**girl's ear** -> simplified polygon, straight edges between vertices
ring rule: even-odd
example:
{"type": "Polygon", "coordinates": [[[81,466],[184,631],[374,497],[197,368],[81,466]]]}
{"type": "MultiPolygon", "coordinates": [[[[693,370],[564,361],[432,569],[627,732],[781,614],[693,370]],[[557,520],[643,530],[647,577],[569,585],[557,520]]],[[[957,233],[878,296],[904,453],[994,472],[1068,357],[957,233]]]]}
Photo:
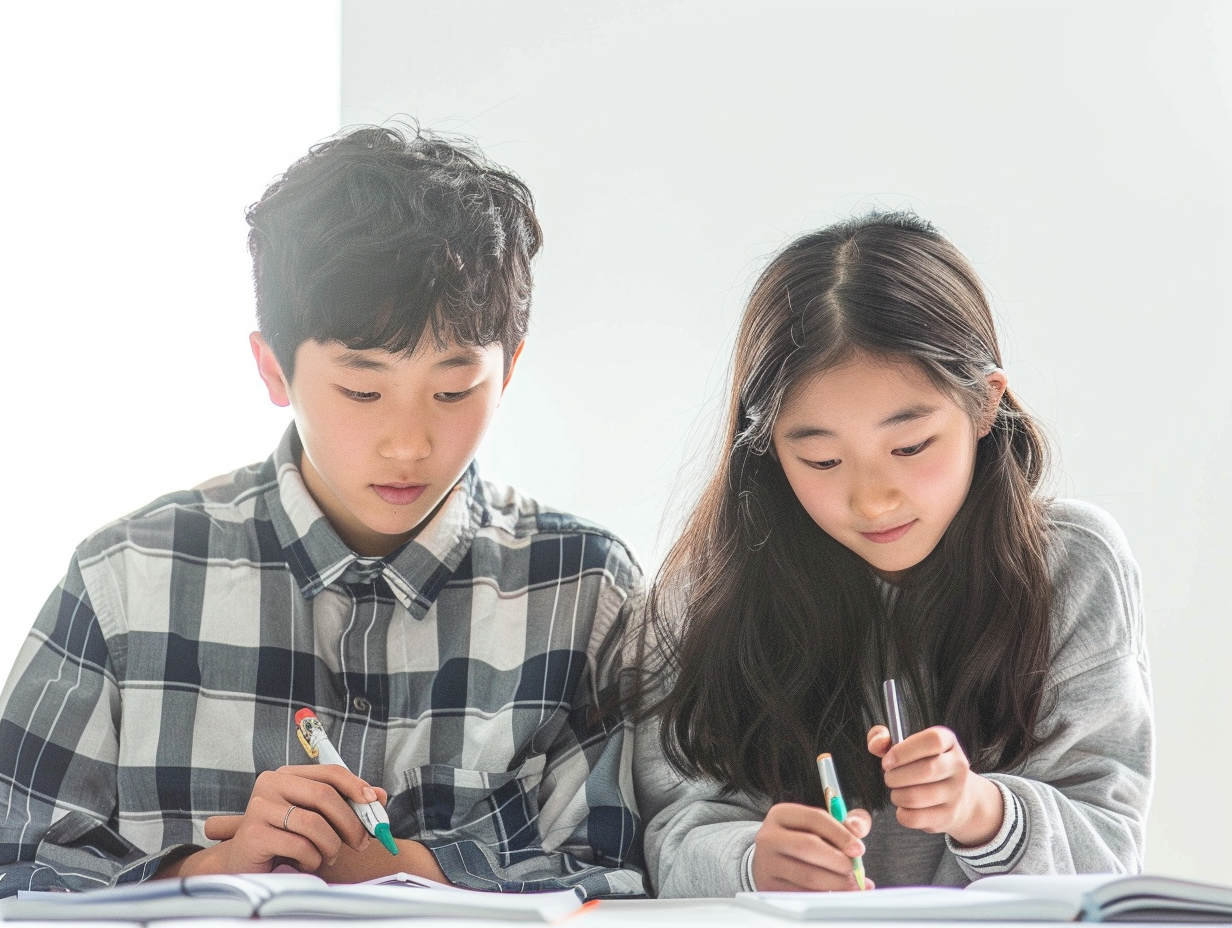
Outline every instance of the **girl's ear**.
{"type": "Polygon", "coordinates": [[[982,438],[989,434],[992,428],[996,417],[998,406],[1008,387],[1008,379],[1004,371],[1000,368],[995,368],[985,377],[989,387],[989,394],[983,420],[980,427],[978,438],[982,438]]]}

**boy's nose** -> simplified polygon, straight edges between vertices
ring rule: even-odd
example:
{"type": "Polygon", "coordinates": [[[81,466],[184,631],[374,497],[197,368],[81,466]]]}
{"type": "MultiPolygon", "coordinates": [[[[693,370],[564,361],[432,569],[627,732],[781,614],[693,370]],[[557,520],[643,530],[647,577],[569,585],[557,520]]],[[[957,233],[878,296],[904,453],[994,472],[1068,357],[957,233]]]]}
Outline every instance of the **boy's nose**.
{"type": "Polygon", "coordinates": [[[405,461],[416,461],[425,459],[431,455],[432,443],[427,430],[412,424],[389,429],[378,447],[379,454],[386,459],[405,461]]]}

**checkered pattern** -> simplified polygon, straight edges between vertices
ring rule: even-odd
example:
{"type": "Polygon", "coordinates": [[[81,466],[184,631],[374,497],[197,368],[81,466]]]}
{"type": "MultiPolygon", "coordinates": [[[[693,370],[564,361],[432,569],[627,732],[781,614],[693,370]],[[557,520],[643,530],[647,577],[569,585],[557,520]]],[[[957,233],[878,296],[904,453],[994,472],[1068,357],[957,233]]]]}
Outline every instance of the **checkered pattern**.
{"type": "Polygon", "coordinates": [[[293,425],[271,459],[185,493],[172,494],[100,530],[81,545],[22,649],[0,702],[0,866],[0,896],[27,885],[87,888],[149,876],[169,849],[204,843],[203,824],[208,815],[243,812],[258,772],[308,760],[294,736],[293,714],[302,706],[314,707],[335,746],[356,774],[388,791],[392,833],[431,847],[448,878],[463,886],[507,891],[579,887],[588,895],[642,893],[640,827],[630,783],[631,730],[623,717],[600,718],[596,708],[618,683],[620,633],[643,597],[643,577],[628,550],[610,533],[479,479],[473,465],[419,536],[385,559],[362,559],[345,546],[307,493],[297,466],[300,448],[293,425]]]}

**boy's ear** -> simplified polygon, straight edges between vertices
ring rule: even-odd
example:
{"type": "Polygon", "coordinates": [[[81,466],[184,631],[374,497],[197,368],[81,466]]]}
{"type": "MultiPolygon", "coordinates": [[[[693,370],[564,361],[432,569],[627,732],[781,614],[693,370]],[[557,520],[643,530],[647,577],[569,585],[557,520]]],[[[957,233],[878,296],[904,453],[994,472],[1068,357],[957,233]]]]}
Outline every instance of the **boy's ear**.
{"type": "Polygon", "coordinates": [[[517,362],[525,345],[524,340],[518,344],[510,359],[508,369],[505,374],[502,386],[502,395],[512,376],[517,362]]]}
{"type": "Polygon", "coordinates": [[[1008,387],[1008,379],[1004,371],[997,367],[985,377],[990,389],[987,404],[978,438],[982,438],[990,433],[996,417],[998,406],[1008,387]]]}
{"type": "Polygon", "coordinates": [[[250,345],[257,364],[259,375],[266,385],[271,401],[278,406],[283,407],[290,406],[289,387],[276,356],[260,334],[254,331],[250,335],[250,345]]]}

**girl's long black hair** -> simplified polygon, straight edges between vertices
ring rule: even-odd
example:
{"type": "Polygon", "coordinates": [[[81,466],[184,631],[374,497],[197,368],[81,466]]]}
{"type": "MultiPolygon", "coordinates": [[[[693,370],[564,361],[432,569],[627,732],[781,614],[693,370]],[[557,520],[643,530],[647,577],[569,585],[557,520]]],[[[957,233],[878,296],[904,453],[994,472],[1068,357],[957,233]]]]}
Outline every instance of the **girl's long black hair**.
{"type": "Polygon", "coordinates": [[[883,719],[879,695],[883,674],[893,672],[908,695],[908,716],[914,729],[942,723],[955,731],[976,771],[1010,770],[1035,747],[1049,650],[1050,586],[1046,560],[1044,502],[1033,494],[1046,468],[1047,444],[1010,391],[999,400],[991,431],[978,442],[972,487],[939,545],[900,583],[892,609],[868,564],[819,528],[800,505],[772,451],[771,429],[792,387],[857,355],[912,363],[979,422],[985,422],[992,401],[987,374],[1002,365],[991,314],[979,278],[955,246],[913,214],[874,214],[800,236],[775,256],[753,287],[738,336],[726,432],[718,463],[651,592],[648,613],[669,688],[646,710],[661,717],[663,749],[684,775],[713,777],[725,787],[781,801],[821,802],[814,756],[824,750],[834,754],[851,800],[875,809],[889,802],[878,760],[866,751],[866,730],[883,719]]]}

